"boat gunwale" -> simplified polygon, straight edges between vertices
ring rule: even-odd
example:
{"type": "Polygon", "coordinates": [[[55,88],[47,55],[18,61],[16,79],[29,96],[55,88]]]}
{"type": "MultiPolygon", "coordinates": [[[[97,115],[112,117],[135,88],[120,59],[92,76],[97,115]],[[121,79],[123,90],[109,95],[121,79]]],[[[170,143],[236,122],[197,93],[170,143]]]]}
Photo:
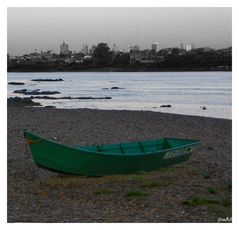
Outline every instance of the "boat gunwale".
{"type": "MultiPolygon", "coordinates": [[[[197,145],[201,143],[202,142],[198,140],[188,139],[182,139],[178,138],[164,137],[164,139],[179,140],[183,140],[192,141],[193,143],[188,144],[179,146],[174,148],[170,148],[162,150],[158,150],[150,152],[142,153],[111,153],[107,153],[103,151],[92,151],[84,148],[84,146],[79,147],[76,148],[76,147],[59,142],[45,138],[33,132],[23,129],[24,135],[25,138],[25,133],[29,133],[31,135],[38,137],[38,138],[51,143],[56,144],[69,149],[81,151],[87,153],[96,154],[94,155],[101,156],[111,156],[128,157],[126,156],[133,157],[144,156],[163,153],[170,151],[178,150],[178,149],[192,146],[197,145]]],[[[139,141],[131,141],[133,142],[118,143],[108,144],[108,145],[131,144],[129,143],[141,142],[139,141]]],[[[86,147],[95,146],[93,145],[87,145],[89,146],[85,146],[86,147]]],[[[151,139],[147,141],[153,141],[151,139]]],[[[158,139],[153,139],[156,140],[160,140],[158,139]]],[[[100,145],[98,146],[102,146],[104,145],[100,145]]],[[[143,140],[146,141],[148,140],[143,140]]],[[[103,144],[106,145],[107,145],[107,144],[103,144]]]]}

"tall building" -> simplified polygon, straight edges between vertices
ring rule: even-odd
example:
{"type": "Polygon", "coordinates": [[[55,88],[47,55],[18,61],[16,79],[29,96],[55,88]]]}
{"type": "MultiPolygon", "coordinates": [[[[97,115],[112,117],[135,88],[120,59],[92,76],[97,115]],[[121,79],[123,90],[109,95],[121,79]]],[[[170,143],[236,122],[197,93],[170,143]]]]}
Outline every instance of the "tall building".
{"type": "Polygon", "coordinates": [[[139,51],[140,49],[141,48],[137,45],[134,45],[133,47],[133,51],[139,51]]]}
{"type": "Polygon", "coordinates": [[[153,43],[151,47],[152,47],[152,51],[156,53],[159,51],[159,44],[157,43],[153,43]]]}
{"type": "Polygon", "coordinates": [[[133,48],[129,43],[128,45],[125,49],[125,52],[128,53],[132,50],[133,50],[133,48]]]}
{"type": "Polygon", "coordinates": [[[194,44],[190,44],[186,45],[186,51],[190,51],[194,49],[195,49],[195,48],[194,44]]]}
{"type": "Polygon", "coordinates": [[[60,54],[67,54],[69,51],[69,45],[64,42],[60,45],[60,54]]]}

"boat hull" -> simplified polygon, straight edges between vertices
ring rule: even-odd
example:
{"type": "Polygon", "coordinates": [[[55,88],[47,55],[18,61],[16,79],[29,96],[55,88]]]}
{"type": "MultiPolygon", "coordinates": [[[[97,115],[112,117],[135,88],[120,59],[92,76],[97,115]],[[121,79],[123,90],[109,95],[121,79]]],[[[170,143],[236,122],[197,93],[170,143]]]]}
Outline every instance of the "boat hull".
{"type": "Polygon", "coordinates": [[[192,153],[193,147],[199,143],[194,142],[189,144],[184,145],[184,147],[173,149],[168,149],[156,151],[148,153],[130,154],[116,154],[97,152],[85,150],[82,148],[78,148],[65,145],[46,139],[42,138],[37,135],[30,132],[24,131],[24,135],[28,143],[34,162],[38,165],[53,170],[66,173],[90,176],[101,176],[117,174],[128,174],[143,171],[149,171],[158,170],[158,169],[188,160],[192,153]]]}

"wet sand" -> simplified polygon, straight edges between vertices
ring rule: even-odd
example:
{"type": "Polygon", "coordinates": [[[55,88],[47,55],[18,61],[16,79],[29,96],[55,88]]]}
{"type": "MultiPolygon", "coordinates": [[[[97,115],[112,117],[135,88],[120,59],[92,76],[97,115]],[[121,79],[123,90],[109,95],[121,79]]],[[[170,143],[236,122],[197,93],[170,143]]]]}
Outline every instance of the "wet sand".
{"type": "Polygon", "coordinates": [[[155,222],[159,223],[166,222],[217,222],[218,218],[231,217],[231,139],[232,127],[231,120],[140,111],[111,111],[80,109],[67,110],[63,109],[28,107],[9,106],[8,111],[8,222],[155,222]],[[171,137],[195,139],[201,140],[202,143],[193,154],[189,161],[158,171],[128,175],[123,175],[100,177],[91,177],[75,176],[53,172],[37,167],[28,153],[22,131],[23,127],[48,138],[55,138],[59,141],[67,144],[92,145],[153,139],[167,136],[171,137]]]}

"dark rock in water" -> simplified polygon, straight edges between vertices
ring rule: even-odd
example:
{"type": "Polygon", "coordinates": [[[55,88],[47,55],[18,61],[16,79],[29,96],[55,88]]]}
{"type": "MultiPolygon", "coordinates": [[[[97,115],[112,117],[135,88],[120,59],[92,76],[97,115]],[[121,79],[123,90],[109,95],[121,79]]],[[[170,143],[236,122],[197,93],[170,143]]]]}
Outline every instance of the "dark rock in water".
{"type": "Polygon", "coordinates": [[[115,87],[111,87],[111,89],[123,89],[125,88],[115,87]]]}
{"type": "Polygon", "coordinates": [[[34,99],[50,99],[54,100],[59,99],[71,99],[71,97],[58,97],[44,96],[32,96],[29,98],[34,99]]]}
{"type": "Polygon", "coordinates": [[[66,99],[70,100],[75,99],[82,99],[80,100],[88,99],[86,100],[91,99],[112,99],[112,97],[69,97],[71,96],[65,97],[59,97],[43,96],[32,96],[29,98],[34,99],[48,99],[53,100],[66,99]]]}
{"type": "Polygon", "coordinates": [[[159,107],[167,107],[168,108],[173,106],[171,105],[167,104],[169,105],[162,105],[159,107]]]}
{"type": "Polygon", "coordinates": [[[12,85],[26,85],[22,82],[10,82],[7,84],[12,85]]]}
{"type": "Polygon", "coordinates": [[[10,106],[41,106],[41,104],[37,102],[32,101],[32,99],[30,98],[25,98],[15,97],[11,97],[7,99],[7,105],[10,106]]]}
{"type": "Polygon", "coordinates": [[[23,89],[19,90],[15,90],[14,93],[22,94],[27,95],[47,95],[60,94],[60,92],[56,91],[41,91],[38,89],[30,91],[29,91],[26,89],[23,89]]]}
{"type": "Polygon", "coordinates": [[[60,78],[58,79],[33,79],[30,81],[46,81],[51,82],[54,81],[52,82],[57,81],[64,81],[64,80],[60,78]]]}
{"type": "Polygon", "coordinates": [[[44,108],[51,108],[55,109],[57,107],[53,106],[44,106],[44,108]]]}
{"type": "Polygon", "coordinates": [[[201,110],[205,110],[208,109],[204,106],[199,108],[203,109],[201,110]]]}

